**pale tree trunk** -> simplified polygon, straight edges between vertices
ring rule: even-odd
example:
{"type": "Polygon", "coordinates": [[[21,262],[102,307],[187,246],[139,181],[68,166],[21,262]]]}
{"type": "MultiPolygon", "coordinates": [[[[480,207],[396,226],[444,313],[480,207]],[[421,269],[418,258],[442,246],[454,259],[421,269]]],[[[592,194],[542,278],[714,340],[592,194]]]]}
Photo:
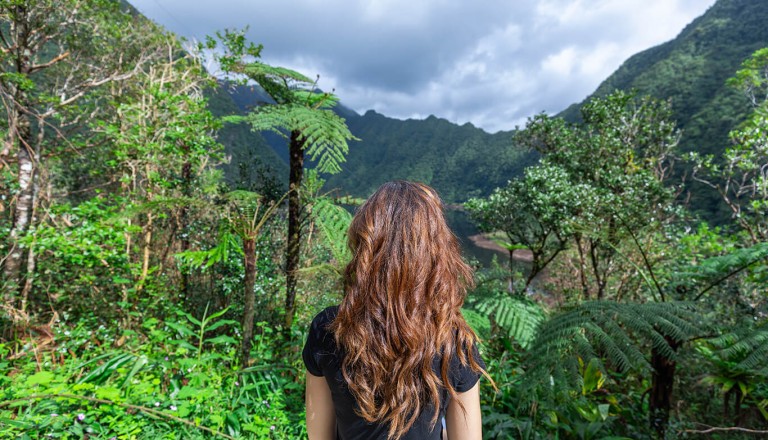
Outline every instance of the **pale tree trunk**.
{"type": "Polygon", "coordinates": [[[142,248],[142,260],[141,271],[137,287],[137,291],[141,291],[148,275],[151,252],[151,245],[153,229],[153,223],[154,215],[151,213],[147,213],[147,222],[144,228],[144,238],[142,248]]]}
{"type": "Polygon", "coordinates": [[[6,280],[10,283],[11,287],[6,293],[6,301],[13,303],[14,294],[23,284],[21,270],[24,259],[24,253],[19,244],[19,240],[27,231],[31,224],[34,205],[36,196],[35,191],[35,182],[37,169],[30,140],[31,129],[28,116],[17,112],[16,121],[17,167],[19,189],[16,198],[16,203],[14,209],[12,227],[10,234],[10,245],[11,251],[6,260],[4,270],[6,280]]]}
{"type": "Polygon", "coordinates": [[[244,292],[244,308],[242,321],[243,337],[241,347],[241,368],[248,368],[250,352],[252,346],[254,317],[255,315],[255,287],[256,265],[257,257],[256,252],[255,239],[244,237],[243,242],[243,246],[245,269],[244,292]]]}
{"type": "Polygon", "coordinates": [[[587,279],[587,267],[586,258],[584,254],[584,249],[582,243],[582,239],[580,234],[575,236],[576,245],[579,257],[579,275],[582,291],[583,299],[588,301],[589,297],[589,287],[587,279]]]}

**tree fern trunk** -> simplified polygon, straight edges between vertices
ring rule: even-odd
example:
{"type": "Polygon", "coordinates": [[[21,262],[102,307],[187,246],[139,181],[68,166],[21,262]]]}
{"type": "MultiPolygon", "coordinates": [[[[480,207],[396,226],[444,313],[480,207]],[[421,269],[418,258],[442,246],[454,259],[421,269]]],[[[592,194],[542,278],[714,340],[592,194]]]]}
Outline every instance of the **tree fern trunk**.
{"type": "Polygon", "coordinates": [[[289,148],[289,165],[290,169],[289,176],[288,217],[288,229],[286,263],[286,293],[284,330],[288,331],[291,327],[294,315],[297,278],[297,271],[299,267],[301,232],[300,216],[301,202],[299,191],[303,175],[303,165],[304,159],[303,144],[299,131],[293,130],[291,134],[289,148]]]}
{"type": "MultiPolygon", "coordinates": [[[[655,349],[652,352],[651,364],[653,368],[652,383],[649,404],[649,419],[651,428],[657,434],[657,438],[664,439],[668,425],[671,406],[671,397],[673,389],[676,367],[676,362],[664,356],[655,349]]],[[[679,347],[679,343],[666,336],[667,343],[675,350],[679,347]]]]}
{"type": "Polygon", "coordinates": [[[245,272],[244,289],[244,308],[242,322],[242,327],[243,331],[241,349],[241,368],[248,368],[249,359],[253,336],[253,324],[255,313],[255,287],[256,265],[256,253],[255,238],[246,238],[243,239],[243,245],[245,272]]]}

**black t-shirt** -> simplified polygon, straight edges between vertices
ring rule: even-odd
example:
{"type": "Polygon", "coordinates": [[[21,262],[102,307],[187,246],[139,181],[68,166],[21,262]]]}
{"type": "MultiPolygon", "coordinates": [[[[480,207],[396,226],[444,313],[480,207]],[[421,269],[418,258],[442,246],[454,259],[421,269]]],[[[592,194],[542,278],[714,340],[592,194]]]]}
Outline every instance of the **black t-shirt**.
{"type": "MultiPolygon", "coordinates": [[[[327,328],[338,312],[338,306],[332,306],[319,313],[312,322],[302,356],[308,372],[313,375],[325,377],[331,391],[337,423],[337,440],[366,440],[387,438],[388,426],[383,424],[371,424],[356,414],[357,404],[354,397],[348,388],[341,372],[341,357],[333,336],[327,328]]],[[[422,412],[414,424],[402,440],[441,440],[442,428],[440,421],[444,415],[450,398],[446,389],[441,392],[440,417],[433,430],[430,430],[430,424],[434,411],[434,406],[428,405],[422,412]]],[[[479,379],[479,373],[472,371],[468,365],[463,366],[455,355],[450,364],[449,379],[456,392],[464,392],[472,389],[479,379]]],[[[433,360],[433,370],[439,375],[440,358],[433,360]]],[[[484,363],[475,349],[473,354],[477,362],[485,369],[484,363]]]]}

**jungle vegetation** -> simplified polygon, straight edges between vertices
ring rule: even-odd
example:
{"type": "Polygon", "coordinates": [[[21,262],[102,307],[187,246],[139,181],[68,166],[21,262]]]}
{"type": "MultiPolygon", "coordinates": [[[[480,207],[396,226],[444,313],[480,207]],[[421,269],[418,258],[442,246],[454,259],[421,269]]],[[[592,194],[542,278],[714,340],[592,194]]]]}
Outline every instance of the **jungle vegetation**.
{"type": "MultiPolygon", "coordinates": [[[[484,436],[490,439],[749,438],[768,434],[768,235],[768,45],[734,44],[729,61],[709,75],[705,56],[697,91],[667,97],[620,78],[631,67],[661,85],[669,76],[649,72],[674,61],[639,63],[654,54],[679,54],[676,42],[631,60],[590,99],[564,116],[535,115],[517,132],[490,135],[468,125],[459,127],[442,120],[398,121],[373,113],[355,115],[304,73],[260,62],[262,47],[245,39],[243,32],[221,32],[195,49],[147,20],[124,3],[110,0],[0,0],[0,135],[0,430],[0,437],[92,439],[305,438],[302,345],[313,314],[341,298],[340,272],[350,256],[344,239],[356,198],[339,196],[340,179],[354,175],[360,186],[341,191],[362,197],[380,182],[396,177],[418,179],[439,187],[448,202],[460,202],[476,223],[511,253],[524,250],[532,259],[524,270],[494,261],[488,268],[475,262],[477,282],[462,311],[483,341],[481,352],[498,389],[482,384],[484,436]],[[691,147],[689,133],[713,125],[703,103],[713,96],[729,97],[716,118],[728,134],[707,149],[691,147]],[[203,69],[203,53],[215,47],[226,79],[216,79],[203,69]],[[723,213],[715,220],[696,209],[696,197],[708,197],[708,211],[723,213]],[[386,145],[407,140],[417,156],[402,155],[386,145]],[[271,98],[265,103],[248,101],[243,93],[253,87],[271,98]],[[286,152],[272,151],[262,133],[283,139],[286,152]],[[392,164],[401,158],[412,166],[399,175],[392,164]],[[487,175],[482,185],[465,178],[487,175]],[[382,148],[359,149],[363,141],[382,148]],[[680,108],[694,109],[686,120],[680,108]]],[[[758,2],[720,0],[680,35],[685,44],[702,50],[722,36],[752,38],[765,30],[751,19],[767,9],[758,2]]]]}

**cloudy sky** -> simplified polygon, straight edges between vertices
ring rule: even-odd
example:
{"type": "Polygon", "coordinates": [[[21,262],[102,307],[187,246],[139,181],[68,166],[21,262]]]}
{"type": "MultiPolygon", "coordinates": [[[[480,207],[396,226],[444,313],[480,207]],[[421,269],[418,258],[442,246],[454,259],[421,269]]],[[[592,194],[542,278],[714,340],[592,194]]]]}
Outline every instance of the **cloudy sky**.
{"type": "Polygon", "coordinates": [[[512,129],[525,123],[526,118],[542,111],[555,113],[587,96],[630,55],[674,38],[687,24],[707,10],[716,0],[246,0],[130,0],[140,11],[168,29],[186,37],[199,40],[219,29],[249,27],[248,38],[265,46],[261,56],[266,63],[293,68],[311,77],[320,74],[319,88],[334,89],[345,105],[361,113],[371,109],[396,118],[424,118],[432,114],[460,124],[470,122],[491,132],[512,129]]]}

